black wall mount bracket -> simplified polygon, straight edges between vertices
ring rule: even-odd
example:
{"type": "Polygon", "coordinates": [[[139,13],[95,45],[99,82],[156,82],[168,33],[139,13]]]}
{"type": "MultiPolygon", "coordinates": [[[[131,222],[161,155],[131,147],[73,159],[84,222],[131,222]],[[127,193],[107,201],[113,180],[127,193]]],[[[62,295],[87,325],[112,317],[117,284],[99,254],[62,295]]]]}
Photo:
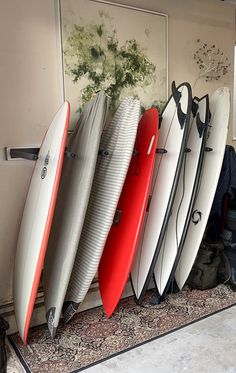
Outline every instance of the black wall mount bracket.
{"type": "Polygon", "coordinates": [[[34,146],[30,146],[28,147],[5,147],[5,159],[8,161],[13,161],[25,159],[35,161],[38,159],[38,155],[40,147],[34,146]]]}

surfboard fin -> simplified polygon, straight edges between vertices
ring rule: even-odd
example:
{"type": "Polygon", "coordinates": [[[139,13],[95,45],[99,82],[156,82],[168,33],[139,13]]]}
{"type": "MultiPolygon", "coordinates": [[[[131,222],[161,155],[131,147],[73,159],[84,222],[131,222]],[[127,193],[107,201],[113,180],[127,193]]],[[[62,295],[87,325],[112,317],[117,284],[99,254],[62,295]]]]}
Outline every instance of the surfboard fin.
{"type": "Polygon", "coordinates": [[[150,195],[149,195],[147,204],[146,208],[146,212],[150,211],[149,210],[150,205],[152,196],[150,195]]]}
{"type": "Polygon", "coordinates": [[[186,119],[186,114],[182,111],[181,106],[179,103],[177,107],[177,112],[178,118],[180,125],[181,129],[183,129],[186,119]]]}
{"type": "Polygon", "coordinates": [[[176,104],[177,105],[178,105],[182,95],[181,92],[179,92],[176,86],[175,81],[173,81],[172,84],[171,88],[172,90],[172,95],[176,104]]]}
{"type": "Polygon", "coordinates": [[[175,270],[172,269],[172,273],[171,274],[164,290],[161,297],[161,301],[164,301],[166,298],[168,294],[174,294],[179,292],[179,289],[174,277],[175,270]]]}
{"type": "Polygon", "coordinates": [[[166,149],[162,148],[157,148],[156,150],[156,154],[164,154],[168,152],[166,149]]]}
{"type": "MultiPolygon", "coordinates": [[[[74,159],[79,157],[74,153],[66,149],[65,151],[65,155],[67,158],[71,158],[74,159]]],[[[109,151],[101,149],[98,151],[98,155],[101,156],[102,156],[106,157],[110,155],[109,151]]]]}
{"type": "Polygon", "coordinates": [[[75,159],[77,157],[76,154],[66,149],[65,151],[65,155],[68,159],[69,158],[75,159]]]}
{"type": "Polygon", "coordinates": [[[46,317],[48,328],[52,338],[55,338],[57,328],[54,325],[54,317],[56,309],[57,308],[53,307],[49,309],[46,314],[46,317]]]}
{"type": "Polygon", "coordinates": [[[80,303],[78,303],[71,301],[65,301],[63,307],[62,311],[64,318],[64,322],[67,323],[68,323],[73,316],[75,314],[79,307],[80,303]]]}
{"type": "Polygon", "coordinates": [[[115,213],[113,221],[113,225],[118,225],[121,219],[122,214],[122,210],[121,209],[117,209],[115,213]]]}
{"type": "Polygon", "coordinates": [[[160,304],[161,300],[161,297],[159,293],[154,293],[156,294],[153,294],[149,302],[150,305],[153,306],[160,304]]]}
{"type": "Polygon", "coordinates": [[[193,117],[195,117],[197,113],[199,105],[198,104],[200,100],[197,96],[195,96],[192,101],[192,111],[193,117]]]}
{"type": "Polygon", "coordinates": [[[201,138],[205,130],[207,130],[208,126],[208,124],[202,122],[200,118],[199,113],[197,113],[196,120],[197,130],[198,128],[199,137],[201,138]]]}
{"type": "Polygon", "coordinates": [[[159,112],[158,126],[158,129],[162,128],[161,127],[162,120],[162,116],[159,112]]]}
{"type": "Polygon", "coordinates": [[[101,149],[98,151],[98,155],[101,156],[105,156],[106,157],[110,155],[109,151],[107,150],[101,149]]]}

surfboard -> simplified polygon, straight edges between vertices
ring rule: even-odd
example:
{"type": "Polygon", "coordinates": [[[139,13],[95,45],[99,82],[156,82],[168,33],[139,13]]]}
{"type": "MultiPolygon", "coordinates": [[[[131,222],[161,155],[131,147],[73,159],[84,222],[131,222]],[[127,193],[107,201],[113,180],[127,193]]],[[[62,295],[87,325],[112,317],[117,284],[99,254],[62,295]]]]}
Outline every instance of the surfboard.
{"type": "Polygon", "coordinates": [[[176,88],[174,81],[172,84],[172,94],[161,114],[161,126],[159,130],[158,144],[159,154],[157,154],[151,190],[151,196],[150,203],[143,229],[136,254],[131,271],[131,280],[136,300],[141,303],[152,277],[154,269],[170,215],[176,190],[182,162],[185,150],[192,103],[191,88],[188,83],[183,83],[176,88]]]}
{"type": "Polygon", "coordinates": [[[19,233],[14,265],[13,293],[15,313],[16,320],[20,336],[25,344],[27,341],[27,336],[39,283],[43,265],[56,200],[64,155],[69,119],[69,103],[65,102],[59,110],[53,120],[43,140],[35,166],[31,180],[26,200],[19,233]]]}
{"type": "Polygon", "coordinates": [[[100,147],[100,154],[97,162],[94,180],[85,220],[73,269],[63,308],[63,314],[67,323],[76,311],[83,300],[97,271],[100,258],[110,229],[112,224],[117,205],[131,159],[135,141],[139,119],[140,111],[140,102],[130,97],[123,100],[109,125],[106,127],[102,136],[100,147]]]}
{"type": "Polygon", "coordinates": [[[98,279],[100,292],[104,308],[107,316],[110,317],[118,303],[128,278],[138,241],[145,213],[148,200],[150,187],[156,152],[158,133],[158,111],[153,108],[146,111],[142,117],[139,124],[134,150],[120,198],[117,207],[114,221],[109,233],[101,259],[98,271],[98,279]]]}
{"type": "Polygon", "coordinates": [[[187,229],[191,216],[192,209],[199,183],[205,151],[208,124],[209,122],[209,98],[207,94],[200,100],[195,102],[198,107],[197,113],[193,113],[196,115],[192,119],[188,135],[186,152],[185,153],[173,206],[172,211],[166,230],[165,234],[154,270],[154,280],[160,295],[162,295],[169,283],[169,277],[173,278],[172,270],[178,255],[180,255],[187,229]]]}
{"type": "Polygon", "coordinates": [[[206,153],[199,188],[192,212],[191,219],[183,247],[175,273],[175,278],[179,289],[182,289],[187,279],[193,265],[205,230],[208,218],[215,193],[222,165],[227,137],[228,126],[230,110],[230,95],[229,90],[226,86],[217,90],[210,99],[210,107],[211,117],[208,134],[207,145],[208,150],[213,150],[206,153]]]}
{"type": "Polygon", "coordinates": [[[67,289],[76,254],[87,207],[96,165],[101,135],[104,127],[108,104],[108,99],[105,93],[101,91],[85,106],[81,114],[68,143],[65,161],[63,166],[62,175],[56,207],[45,262],[43,279],[46,316],[48,327],[52,337],[55,336],[60,317],[64,299],[67,289]]]}

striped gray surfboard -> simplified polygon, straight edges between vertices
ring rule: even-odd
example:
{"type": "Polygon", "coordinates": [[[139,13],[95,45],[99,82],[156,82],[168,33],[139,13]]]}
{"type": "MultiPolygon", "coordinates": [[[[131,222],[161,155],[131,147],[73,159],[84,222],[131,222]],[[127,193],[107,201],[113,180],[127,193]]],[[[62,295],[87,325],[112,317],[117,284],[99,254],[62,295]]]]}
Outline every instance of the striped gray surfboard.
{"type": "Polygon", "coordinates": [[[100,154],[97,161],[94,179],[88,207],[75,261],[64,304],[63,309],[63,314],[67,323],[78,308],[85,296],[96,273],[101,255],[113,220],[119,198],[125,179],[131,158],[136,136],[140,113],[140,102],[128,96],[120,105],[112,121],[105,129],[102,136],[100,146],[100,154]]]}

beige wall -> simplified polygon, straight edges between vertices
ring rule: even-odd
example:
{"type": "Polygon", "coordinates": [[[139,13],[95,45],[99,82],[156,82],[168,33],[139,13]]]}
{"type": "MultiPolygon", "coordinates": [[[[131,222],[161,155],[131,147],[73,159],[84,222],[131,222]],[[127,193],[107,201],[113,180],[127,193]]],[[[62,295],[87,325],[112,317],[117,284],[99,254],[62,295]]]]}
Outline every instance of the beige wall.
{"type": "Polygon", "coordinates": [[[42,137],[61,101],[61,79],[59,79],[59,72],[57,49],[57,37],[55,21],[55,12],[53,0],[10,0],[2,2],[0,16],[0,101],[1,105],[0,140],[0,252],[0,305],[12,300],[12,267],[19,225],[30,177],[32,172],[33,162],[27,161],[4,161],[4,155],[2,149],[6,146],[10,146],[40,144],[42,137]]]}
{"type": "MultiPolygon", "coordinates": [[[[219,0],[149,0],[145,1],[141,0],[114,0],[114,2],[122,2],[123,4],[152,9],[169,15],[169,88],[172,79],[179,83],[186,81],[193,85],[198,75],[198,70],[193,60],[193,53],[197,50],[196,41],[198,38],[208,43],[216,44],[229,57],[231,64],[230,73],[219,81],[211,83],[206,83],[203,78],[199,80],[193,90],[193,95],[201,96],[207,93],[212,94],[214,90],[220,86],[227,85],[233,93],[233,74],[234,44],[236,40],[235,33],[235,5],[227,4],[219,0]]],[[[232,144],[232,111],[228,139],[228,143],[232,144]]]]}
{"type": "MultiPolygon", "coordinates": [[[[43,135],[61,101],[61,90],[60,69],[58,65],[57,42],[54,5],[54,0],[9,0],[2,3],[0,18],[0,69],[1,87],[0,91],[1,101],[0,148],[0,244],[0,304],[6,303],[12,300],[12,268],[18,229],[28,185],[33,166],[30,161],[8,162],[4,161],[2,149],[6,146],[40,144],[43,135]]],[[[169,14],[169,82],[175,79],[178,84],[184,81],[194,82],[197,75],[197,70],[192,58],[196,45],[197,37],[207,42],[216,44],[226,52],[233,66],[233,47],[235,39],[234,26],[234,7],[217,0],[123,0],[123,3],[155,10],[169,14]]],[[[233,77],[232,72],[225,79],[217,83],[205,83],[203,79],[197,83],[193,93],[200,96],[206,93],[211,93],[219,86],[227,84],[232,91],[233,77]]],[[[231,142],[231,128],[227,142],[231,142]]]]}

